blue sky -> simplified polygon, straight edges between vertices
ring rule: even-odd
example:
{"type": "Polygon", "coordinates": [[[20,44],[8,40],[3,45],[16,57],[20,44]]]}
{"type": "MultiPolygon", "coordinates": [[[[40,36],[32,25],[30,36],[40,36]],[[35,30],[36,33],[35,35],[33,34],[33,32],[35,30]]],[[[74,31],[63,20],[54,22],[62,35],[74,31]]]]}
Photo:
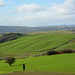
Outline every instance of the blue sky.
{"type": "Polygon", "coordinates": [[[3,0],[7,3],[9,2],[13,2],[13,3],[15,6],[20,5],[25,3],[30,4],[34,3],[32,4],[38,4],[42,6],[48,6],[50,2],[51,3],[55,3],[59,4],[64,2],[66,0],[9,0],[11,1],[7,0],[3,0]]]}
{"type": "Polygon", "coordinates": [[[66,25],[71,25],[69,24],[74,25],[75,23],[75,0],[0,0],[0,26],[30,26],[34,27],[39,26],[48,26],[57,25],[61,25],[65,24],[66,25]]]}

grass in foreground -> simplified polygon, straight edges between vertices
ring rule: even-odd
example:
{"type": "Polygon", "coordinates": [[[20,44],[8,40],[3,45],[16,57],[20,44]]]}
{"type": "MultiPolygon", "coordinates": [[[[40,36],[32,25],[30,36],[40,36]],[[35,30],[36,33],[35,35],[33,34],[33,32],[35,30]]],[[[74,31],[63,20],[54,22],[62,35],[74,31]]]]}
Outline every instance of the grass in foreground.
{"type": "Polygon", "coordinates": [[[6,61],[0,61],[0,71],[1,75],[3,73],[7,73],[5,72],[9,73],[12,72],[10,73],[17,71],[22,71],[22,66],[25,62],[26,66],[26,71],[40,71],[55,72],[70,72],[68,73],[72,72],[70,73],[75,73],[75,53],[70,53],[72,54],[64,54],[56,55],[46,56],[36,57],[32,57],[24,59],[19,59],[15,61],[17,62],[12,65],[14,66],[9,66],[8,64],[4,63],[6,61]]]}
{"type": "Polygon", "coordinates": [[[75,75],[75,73],[61,73],[49,72],[36,72],[27,71],[23,72],[18,72],[6,74],[1,74],[4,75],[75,75]]]}

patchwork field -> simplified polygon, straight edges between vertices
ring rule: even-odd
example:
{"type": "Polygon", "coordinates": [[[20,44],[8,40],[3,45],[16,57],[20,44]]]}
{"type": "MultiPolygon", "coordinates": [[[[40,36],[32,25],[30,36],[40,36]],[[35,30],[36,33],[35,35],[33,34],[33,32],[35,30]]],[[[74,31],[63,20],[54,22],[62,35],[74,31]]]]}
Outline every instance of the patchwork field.
{"type": "Polygon", "coordinates": [[[26,64],[26,71],[40,71],[55,72],[64,72],[71,73],[75,73],[75,53],[70,53],[72,54],[65,54],[55,55],[47,56],[35,57],[31,57],[24,59],[17,59],[15,63],[11,66],[10,66],[6,63],[4,62],[6,61],[0,61],[0,65],[1,63],[0,68],[0,74],[5,73],[10,73],[19,71],[23,71],[22,68],[23,64],[26,64]]]}

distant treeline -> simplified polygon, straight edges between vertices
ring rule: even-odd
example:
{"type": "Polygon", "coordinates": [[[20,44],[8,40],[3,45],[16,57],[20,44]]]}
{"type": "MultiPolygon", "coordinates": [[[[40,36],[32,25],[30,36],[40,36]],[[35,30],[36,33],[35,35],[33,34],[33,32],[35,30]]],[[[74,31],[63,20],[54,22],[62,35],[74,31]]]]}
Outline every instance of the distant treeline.
{"type": "Polygon", "coordinates": [[[0,37],[0,43],[2,43],[13,40],[17,39],[22,36],[23,36],[23,34],[17,33],[7,33],[9,34],[5,34],[0,37]]]}

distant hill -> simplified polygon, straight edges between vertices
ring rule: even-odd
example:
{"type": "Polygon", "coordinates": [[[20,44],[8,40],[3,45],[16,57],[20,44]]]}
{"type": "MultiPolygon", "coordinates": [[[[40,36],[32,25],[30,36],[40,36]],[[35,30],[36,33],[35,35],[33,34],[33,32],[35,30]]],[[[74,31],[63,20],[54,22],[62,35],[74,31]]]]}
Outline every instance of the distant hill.
{"type": "Polygon", "coordinates": [[[41,31],[30,33],[30,35],[38,35],[41,34],[39,35],[44,34],[75,34],[75,31],[73,30],[53,30],[51,31],[41,31]]]}
{"type": "Polygon", "coordinates": [[[47,27],[49,26],[41,27],[29,27],[17,26],[0,26],[0,33],[13,32],[17,32],[20,33],[18,32],[23,33],[30,33],[40,31],[46,31],[59,30],[75,30],[75,26],[74,25],[72,26],[65,26],[61,25],[63,26],[51,26],[47,27]]]}

